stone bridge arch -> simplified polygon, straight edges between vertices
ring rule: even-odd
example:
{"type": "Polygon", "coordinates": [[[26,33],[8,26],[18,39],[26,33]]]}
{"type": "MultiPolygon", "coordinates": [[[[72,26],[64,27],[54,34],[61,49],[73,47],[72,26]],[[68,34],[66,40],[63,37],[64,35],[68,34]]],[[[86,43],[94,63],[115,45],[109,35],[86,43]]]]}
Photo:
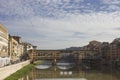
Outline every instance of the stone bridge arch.
{"type": "Polygon", "coordinates": [[[62,54],[64,55],[64,54],[68,55],[66,54],[74,54],[75,58],[76,56],[76,60],[78,60],[78,61],[83,59],[85,56],[85,54],[90,54],[91,55],[97,52],[94,50],[29,50],[29,57],[31,61],[40,60],[54,60],[52,61],[57,62],[55,61],[60,59],[62,54]]]}

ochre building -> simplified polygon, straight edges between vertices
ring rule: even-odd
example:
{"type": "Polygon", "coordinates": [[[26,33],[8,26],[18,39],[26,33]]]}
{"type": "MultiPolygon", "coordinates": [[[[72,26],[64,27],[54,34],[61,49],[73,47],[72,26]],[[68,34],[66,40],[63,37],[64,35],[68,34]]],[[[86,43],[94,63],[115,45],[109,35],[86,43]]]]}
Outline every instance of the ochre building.
{"type": "Polygon", "coordinates": [[[0,57],[8,57],[9,56],[8,51],[8,32],[6,28],[1,24],[0,25],[0,57]]]}

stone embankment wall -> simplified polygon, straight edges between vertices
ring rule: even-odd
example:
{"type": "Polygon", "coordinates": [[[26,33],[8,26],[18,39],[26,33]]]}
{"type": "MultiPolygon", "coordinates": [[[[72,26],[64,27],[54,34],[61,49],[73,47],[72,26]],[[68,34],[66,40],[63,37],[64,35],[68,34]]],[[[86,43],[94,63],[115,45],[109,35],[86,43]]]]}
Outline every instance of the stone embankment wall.
{"type": "Polygon", "coordinates": [[[31,63],[30,62],[28,59],[27,61],[26,61],[19,63],[7,66],[0,68],[0,80],[3,80],[7,77],[14,73],[18,70],[31,63]]]}

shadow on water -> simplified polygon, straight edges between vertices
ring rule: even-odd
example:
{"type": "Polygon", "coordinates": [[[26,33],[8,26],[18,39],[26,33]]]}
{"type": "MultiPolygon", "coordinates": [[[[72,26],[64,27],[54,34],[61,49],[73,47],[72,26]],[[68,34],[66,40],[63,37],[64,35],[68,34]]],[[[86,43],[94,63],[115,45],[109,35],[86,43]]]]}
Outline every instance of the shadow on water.
{"type": "MultiPolygon", "coordinates": [[[[30,73],[25,75],[26,76],[22,76],[19,80],[49,80],[47,79],[52,80],[52,79],[56,80],[58,79],[61,80],[120,80],[120,75],[119,77],[120,72],[118,71],[116,71],[112,69],[105,70],[108,68],[97,69],[99,70],[91,69],[93,70],[82,69],[82,67],[74,66],[73,68],[67,69],[61,69],[57,66],[51,66],[51,67],[44,69],[40,69],[34,68],[30,73]]],[[[43,63],[43,65],[49,65],[51,64],[43,63]]]]}
{"type": "Polygon", "coordinates": [[[52,67],[52,62],[50,61],[42,61],[41,64],[35,66],[35,68],[40,69],[47,69],[51,67],[52,67]]]}
{"type": "MultiPolygon", "coordinates": [[[[35,67],[30,73],[23,76],[18,80],[49,80],[47,79],[51,80],[55,79],[54,80],[60,79],[58,80],[120,80],[120,75],[119,77],[120,72],[116,70],[113,70],[113,68],[108,66],[106,67],[101,66],[97,67],[95,66],[91,67],[91,63],[89,66],[88,63],[86,64],[81,64],[79,65],[78,63],[78,65],[72,62],[77,62],[73,60],[75,60],[74,57],[73,58],[71,54],[69,57],[64,56],[61,60],[56,62],[56,66],[55,64],[53,65],[52,61],[44,61],[39,65],[35,66],[35,67]]],[[[84,61],[87,62],[88,62],[89,61],[84,61]]]]}

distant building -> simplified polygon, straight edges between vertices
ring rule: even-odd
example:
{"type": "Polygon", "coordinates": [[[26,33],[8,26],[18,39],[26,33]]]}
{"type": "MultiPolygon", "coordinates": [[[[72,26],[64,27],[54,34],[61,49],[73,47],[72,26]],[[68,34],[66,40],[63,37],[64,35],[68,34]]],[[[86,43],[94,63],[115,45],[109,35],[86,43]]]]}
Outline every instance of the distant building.
{"type": "Polygon", "coordinates": [[[69,47],[71,48],[66,48],[66,50],[81,50],[81,47],[69,47]]]}
{"type": "Polygon", "coordinates": [[[23,42],[23,50],[24,48],[23,52],[26,53],[30,50],[36,49],[37,47],[38,46],[33,46],[32,44],[25,42],[23,42]]]}
{"type": "Polygon", "coordinates": [[[93,40],[94,41],[90,41],[88,45],[82,47],[81,50],[83,50],[87,52],[82,55],[83,56],[85,56],[82,58],[87,59],[96,59],[94,60],[99,59],[100,59],[101,54],[99,52],[101,44],[101,42],[93,40]]]}
{"type": "Polygon", "coordinates": [[[109,57],[111,60],[120,60],[120,38],[116,38],[116,40],[115,38],[111,44],[110,44],[109,57]]]}
{"type": "Polygon", "coordinates": [[[90,48],[90,50],[99,50],[101,43],[102,42],[96,41],[95,40],[88,43],[90,44],[88,45],[90,48]]]}
{"type": "Polygon", "coordinates": [[[18,55],[19,57],[23,55],[24,51],[23,47],[24,47],[22,43],[22,40],[20,36],[13,36],[13,37],[18,43],[17,50],[18,48],[18,55]]]}
{"type": "Polygon", "coordinates": [[[89,44],[81,48],[81,50],[99,50],[101,43],[101,42],[93,40],[94,41],[90,41],[89,44]]]}
{"type": "Polygon", "coordinates": [[[29,51],[32,50],[36,50],[37,48],[37,46],[35,46],[29,43],[25,42],[23,42],[23,60],[24,60],[28,59],[29,55],[29,51]]]}
{"type": "Polygon", "coordinates": [[[101,55],[104,60],[108,60],[109,59],[109,55],[110,45],[108,42],[103,42],[100,47],[100,50],[99,51],[101,55]]]}
{"type": "Polygon", "coordinates": [[[8,50],[8,32],[6,28],[1,24],[0,25],[0,57],[9,57],[8,50]]]}
{"type": "Polygon", "coordinates": [[[13,38],[14,37],[9,35],[9,51],[10,57],[12,61],[12,62],[16,62],[19,57],[18,50],[18,42],[13,38]]]}
{"type": "Polygon", "coordinates": [[[21,56],[23,55],[23,47],[21,39],[21,37],[17,36],[13,36],[9,35],[9,51],[10,57],[13,63],[14,62],[19,61],[21,56]]]}

